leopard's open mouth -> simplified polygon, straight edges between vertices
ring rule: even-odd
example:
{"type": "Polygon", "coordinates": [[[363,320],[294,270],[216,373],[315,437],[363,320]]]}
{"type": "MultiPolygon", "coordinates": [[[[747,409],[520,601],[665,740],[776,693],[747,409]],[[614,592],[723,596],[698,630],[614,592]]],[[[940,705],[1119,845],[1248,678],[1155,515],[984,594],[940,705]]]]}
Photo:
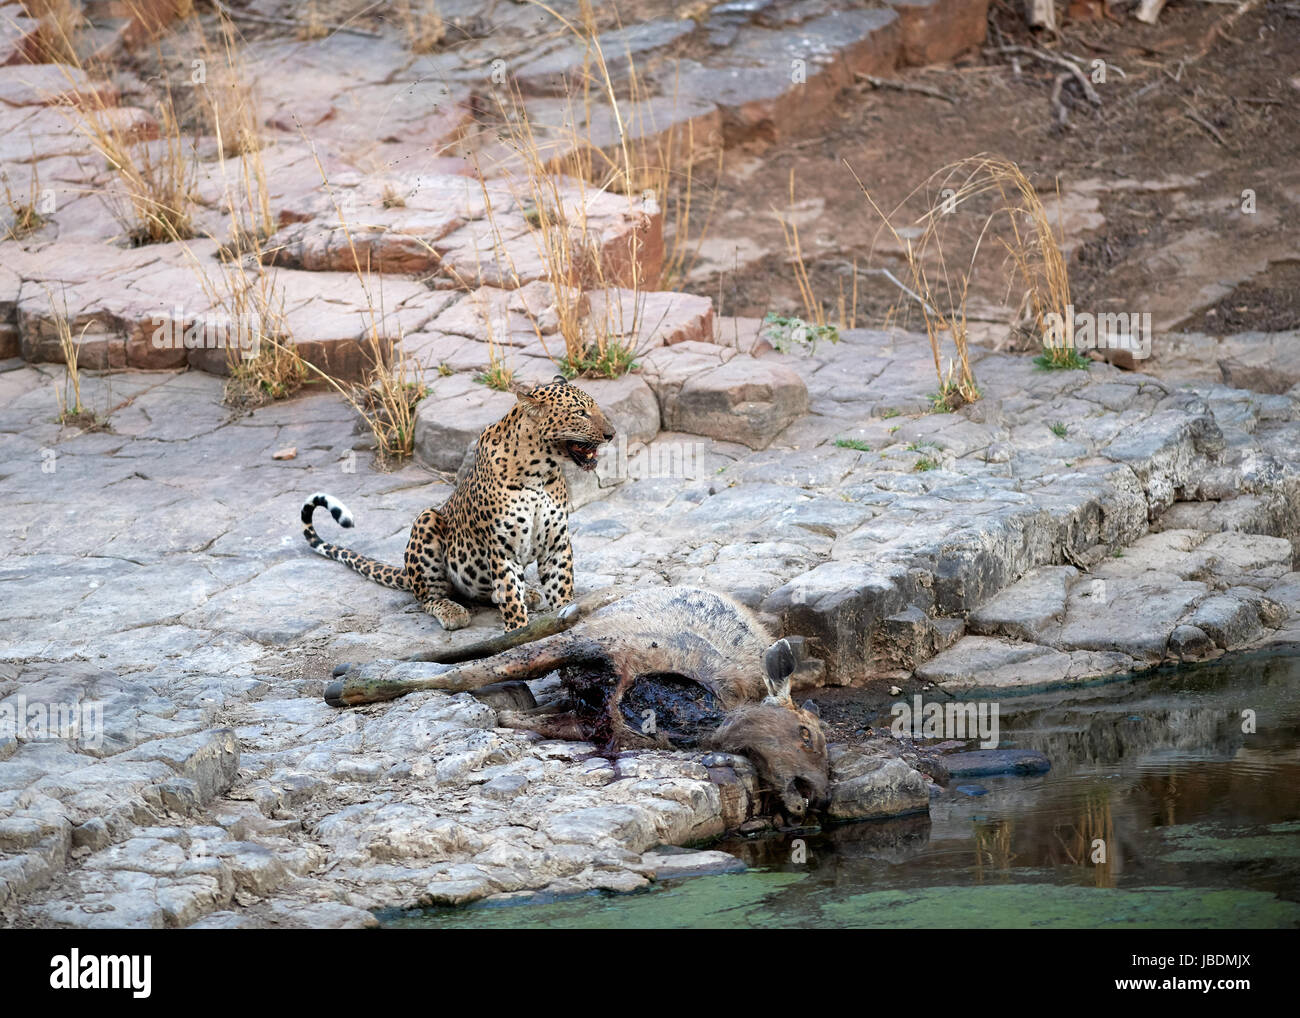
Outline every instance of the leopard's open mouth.
{"type": "Polygon", "coordinates": [[[594,470],[597,462],[598,445],[593,443],[574,441],[565,441],[564,446],[565,450],[576,465],[582,469],[588,471],[594,470]]]}

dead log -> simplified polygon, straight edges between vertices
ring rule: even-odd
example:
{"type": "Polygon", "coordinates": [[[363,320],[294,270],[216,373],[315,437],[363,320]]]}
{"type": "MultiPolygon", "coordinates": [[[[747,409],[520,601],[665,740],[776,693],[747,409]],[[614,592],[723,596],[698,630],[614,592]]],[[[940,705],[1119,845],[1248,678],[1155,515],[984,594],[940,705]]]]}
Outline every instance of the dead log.
{"type": "Polygon", "coordinates": [[[1026,17],[1029,24],[1033,27],[1044,28],[1054,33],[1058,32],[1054,0],[1026,0],[1026,17]]]}
{"type": "Polygon", "coordinates": [[[1138,21],[1154,26],[1167,0],[1141,0],[1135,15],[1138,21]]]}

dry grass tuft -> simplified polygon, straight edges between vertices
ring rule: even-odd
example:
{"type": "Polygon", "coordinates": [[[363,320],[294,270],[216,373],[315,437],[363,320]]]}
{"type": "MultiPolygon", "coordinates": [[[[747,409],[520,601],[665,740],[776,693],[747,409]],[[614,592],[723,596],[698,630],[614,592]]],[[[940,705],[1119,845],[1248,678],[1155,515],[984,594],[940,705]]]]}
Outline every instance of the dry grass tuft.
{"type": "Polygon", "coordinates": [[[399,0],[396,6],[396,14],[407,40],[407,44],[411,51],[418,54],[426,54],[436,50],[446,41],[447,27],[435,0],[399,0]]]}
{"type": "Polygon", "coordinates": [[[382,328],[384,317],[382,300],[377,301],[369,268],[358,255],[350,226],[313,146],[313,156],[325,190],[333,197],[334,207],[348,244],[352,263],[367,300],[368,319],[365,341],[371,369],[365,385],[347,386],[309,362],[303,361],[304,367],[337,391],[359,415],[374,438],[377,458],[381,466],[387,466],[411,456],[413,452],[416,413],[419,402],[429,393],[422,381],[423,371],[400,352],[401,335],[393,345],[382,328]]]}
{"type": "Polygon", "coordinates": [[[67,314],[66,303],[62,308],[56,307],[53,295],[46,290],[59,342],[59,348],[63,358],[65,369],[63,384],[55,389],[59,423],[85,428],[94,428],[99,426],[97,415],[82,404],[79,361],[80,341],[90,323],[83,328],[80,336],[74,338],[67,314]]]}
{"type": "Polygon", "coordinates": [[[298,353],[285,316],[283,293],[275,283],[274,274],[264,269],[258,251],[251,256],[226,255],[222,260],[223,285],[215,304],[222,309],[234,331],[252,338],[251,350],[232,343],[227,348],[229,376],[223,399],[232,406],[253,407],[288,397],[300,390],[307,379],[309,366],[298,353]]]}
{"type": "Polygon", "coordinates": [[[481,372],[474,376],[474,381],[494,390],[503,392],[510,391],[513,380],[513,370],[506,365],[499,357],[493,356],[489,365],[481,372]]]}
{"type": "Polygon", "coordinates": [[[7,170],[0,168],[0,184],[4,191],[4,201],[9,213],[9,221],[5,228],[4,239],[18,240],[40,229],[46,220],[40,211],[40,196],[41,192],[37,164],[33,163],[29,179],[28,193],[25,201],[14,196],[7,170]]]}
{"type": "MultiPolygon", "coordinates": [[[[366,422],[375,440],[377,455],[382,466],[410,457],[413,453],[416,412],[419,402],[430,393],[407,358],[396,355],[389,366],[379,359],[368,383],[355,391],[352,404],[366,422]]],[[[372,355],[378,358],[381,352],[377,342],[372,345],[372,355]]]]}
{"type": "Polygon", "coordinates": [[[303,41],[313,41],[322,39],[330,35],[330,29],[321,12],[318,0],[309,0],[302,7],[296,37],[303,41]]]}
{"type": "MultiPolygon", "coordinates": [[[[787,350],[791,341],[814,350],[818,340],[839,341],[839,328],[852,328],[856,319],[857,283],[855,266],[851,309],[846,301],[841,284],[837,302],[839,313],[838,324],[830,322],[825,304],[817,297],[807,266],[797,224],[793,216],[784,215],[774,207],[773,212],[782,228],[788,258],[803,307],[804,317],[796,318],[769,313],[766,317],[765,333],[778,350],[787,350]]],[[[789,208],[795,208],[795,172],[792,168],[789,177],[788,193],[789,208]]]]}
{"type": "Polygon", "coordinates": [[[77,44],[80,34],[86,23],[80,4],[74,0],[24,0],[24,5],[28,13],[42,24],[37,46],[37,62],[73,64],[78,63],[77,44]]]}
{"type": "MultiPolygon", "coordinates": [[[[1046,337],[1045,316],[1054,311],[1063,314],[1070,300],[1068,274],[1059,238],[1033,185],[1013,161],[980,154],[939,169],[888,215],[880,209],[846,159],[846,163],[871,207],[904,252],[911,287],[889,277],[919,305],[933,354],[939,389],[934,398],[936,409],[951,410],[980,398],[969,358],[966,306],[977,258],[986,238],[996,238],[1024,288],[1020,306],[1038,335],[1046,337]],[[983,218],[966,266],[950,273],[943,240],[948,217],[966,204],[980,198],[991,199],[995,206],[983,218]],[[916,241],[903,237],[892,222],[902,208],[922,190],[941,194],[914,222],[922,230],[916,241]],[[945,333],[951,338],[955,353],[945,374],[941,360],[941,341],[945,333]]],[[[1045,347],[1045,356],[1056,357],[1063,351],[1045,347]]]]}
{"type": "Polygon", "coordinates": [[[630,51],[618,83],[610,72],[591,2],[580,0],[577,18],[571,20],[539,0],[526,0],[552,17],[584,47],[583,70],[573,86],[564,123],[540,129],[532,122],[526,103],[513,85],[495,91],[497,136],[510,152],[505,177],[529,227],[547,278],[555,285],[555,313],[564,350],[547,351],[565,376],[615,377],[635,368],[643,293],[667,281],[678,285],[689,271],[704,234],[692,237],[691,210],[695,192],[693,166],[697,155],[692,130],[657,132],[630,51]],[[631,231],[628,251],[601,251],[601,238],[588,219],[589,200],[604,193],[626,195],[631,216],[658,216],[660,203],[670,192],[674,226],[671,245],[657,279],[644,278],[644,230],[631,231]],[[611,298],[598,303],[603,312],[589,313],[588,294],[603,292],[611,298]],[[594,141],[593,130],[604,123],[607,138],[594,141]],[[614,289],[630,290],[632,300],[616,299],[614,289]]]}
{"type": "Polygon", "coordinates": [[[260,243],[275,233],[276,225],[271,210],[267,175],[261,153],[263,145],[259,107],[244,65],[238,33],[233,23],[223,16],[220,21],[220,51],[215,53],[205,34],[200,37],[207,66],[213,68],[212,78],[202,89],[205,118],[218,144],[221,174],[226,186],[222,205],[230,218],[230,246],[237,252],[260,251],[260,243]]]}
{"type": "MultiPolygon", "coordinates": [[[[196,139],[185,136],[170,84],[163,80],[150,111],[157,124],[158,137],[152,140],[125,111],[111,104],[101,90],[91,89],[83,102],[65,110],[75,129],[86,138],[115,174],[122,190],[126,206],[113,209],[132,242],[137,245],[185,240],[194,236],[192,217],[197,164],[196,139]]],[[[86,71],[69,36],[65,33],[57,36],[68,45],[67,59],[59,66],[86,71]]],[[[101,67],[88,71],[95,77],[110,77],[101,67]]],[[[69,71],[69,84],[75,84],[69,71]]]]}

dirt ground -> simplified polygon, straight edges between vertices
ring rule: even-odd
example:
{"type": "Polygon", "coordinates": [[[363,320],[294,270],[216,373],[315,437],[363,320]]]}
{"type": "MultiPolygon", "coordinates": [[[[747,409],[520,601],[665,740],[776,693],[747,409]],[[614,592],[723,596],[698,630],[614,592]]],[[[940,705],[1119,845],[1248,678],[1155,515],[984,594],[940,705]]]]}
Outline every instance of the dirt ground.
{"type": "MultiPolygon", "coordinates": [[[[1027,29],[1019,7],[998,1],[993,8],[987,45],[947,66],[902,71],[899,80],[941,93],[951,99],[863,84],[843,103],[836,121],[807,136],[748,153],[728,151],[715,195],[696,196],[696,221],[710,200],[715,202],[711,226],[686,288],[715,297],[723,314],[762,317],[766,312],[803,313],[778,212],[797,224],[814,291],[833,314],[843,294],[847,325],[877,326],[907,307],[897,288],[879,275],[860,274],[856,303],[852,291],[853,270],[901,264],[883,245],[879,222],[844,164],[853,165],[882,209],[890,210],[944,165],[981,152],[1017,161],[1055,213],[1053,196],[1081,181],[1096,182],[1088,193],[1100,201],[1088,221],[1064,217],[1072,292],[1077,306],[1141,308],[1151,292],[1178,286],[1178,269],[1165,252],[1190,249],[1235,290],[1208,308],[1187,293],[1187,318],[1176,327],[1221,332],[1300,328],[1300,258],[1277,257],[1279,249],[1300,252],[1295,229],[1300,213],[1300,9],[1293,4],[1267,3],[1224,28],[1230,7],[1195,3],[1170,4],[1153,27],[1125,15],[1121,20],[1067,23],[1053,50],[1074,56],[1088,69],[1096,58],[1106,62],[1106,80],[1095,85],[1101,104],[1092,107],[1073,83],[1062,89],[1067,121],[1060,126],[1052,102],[1053,82],[1062,69],[999,47],[1050,44],[1027,29]],[[1243,230],[1242,192],[1253,191],[1259,212],[1243,230]]],[[[1005,278],[997,255],[985,248],[976,267],[970,302],[1004,302],[1005,278]]]]}

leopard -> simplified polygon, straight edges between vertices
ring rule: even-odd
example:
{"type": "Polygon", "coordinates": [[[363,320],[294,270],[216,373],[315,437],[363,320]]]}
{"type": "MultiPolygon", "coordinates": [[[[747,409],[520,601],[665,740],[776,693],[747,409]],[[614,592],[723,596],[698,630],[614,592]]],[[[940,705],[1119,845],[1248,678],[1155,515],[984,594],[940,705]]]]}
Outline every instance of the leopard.
{"type": "Polygon", "coordinates": [[[410,591],[423,609],[447,631],[461,629],[471,622],[466,602],[497,604],[505,633],[527,626],[530,612],[562,607],[574,598],[573,554],[569,526],[570,496],[562,465],[565,457],[587,473],[596,469],[600,447],[614,438],[617,430],[593,398],[560,374],[545,384],[513,387],[517,402],[501,419],[487,427],[478,438],[471,463],[444,504],[425,509],[413,522],[401,567],[395,567],[319,537],[313,525],[314,510],[323,507],[342,528],[354,527],[354,515],[334,496],[318,491],[301,506],[303,535],[314,552],[341,563],[387,588],[410,591]],[[539,590],[524,583],[525,569],[536,562],[539,590]]]}

